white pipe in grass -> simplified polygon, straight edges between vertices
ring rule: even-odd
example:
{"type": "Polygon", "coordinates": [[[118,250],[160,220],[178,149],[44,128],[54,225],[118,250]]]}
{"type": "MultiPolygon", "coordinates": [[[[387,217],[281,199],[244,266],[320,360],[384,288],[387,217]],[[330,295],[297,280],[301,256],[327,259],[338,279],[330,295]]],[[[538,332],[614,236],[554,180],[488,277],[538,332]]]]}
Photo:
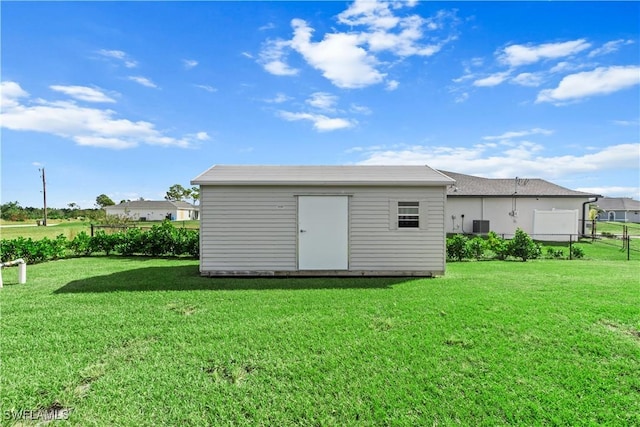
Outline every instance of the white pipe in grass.
{"type": "Polygon", "coordinates": [[[0,263],[0,288],[3,287],[3,282],[1,272],[1,268],[8,267],[16,265],[19,267],[18,274],[18,284],[25,284],[27,275],[26,274],[26,262],[22,259],[18,259],[16,260],[3,263],[0,263]]]}

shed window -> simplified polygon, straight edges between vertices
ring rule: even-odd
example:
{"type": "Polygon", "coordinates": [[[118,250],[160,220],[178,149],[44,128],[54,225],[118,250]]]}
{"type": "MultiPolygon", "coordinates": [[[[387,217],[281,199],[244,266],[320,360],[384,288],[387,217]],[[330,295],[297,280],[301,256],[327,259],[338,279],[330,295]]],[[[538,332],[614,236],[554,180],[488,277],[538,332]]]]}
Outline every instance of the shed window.
{"type": "Polygon", "coordinates": [[[419,202],[415,201],[411,202],[407,201],[398,201],[398,228],[419,228],[419,202]]]}

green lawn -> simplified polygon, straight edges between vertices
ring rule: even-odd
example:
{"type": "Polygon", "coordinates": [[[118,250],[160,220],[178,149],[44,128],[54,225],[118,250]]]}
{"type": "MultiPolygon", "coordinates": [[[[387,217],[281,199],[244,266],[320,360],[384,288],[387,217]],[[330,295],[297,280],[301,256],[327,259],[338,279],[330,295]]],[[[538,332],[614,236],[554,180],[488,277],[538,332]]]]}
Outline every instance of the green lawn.
{"type": "Polygon", "coordinates": [[[45,237],[50,238],[54,238],[61,234],[69,239],[73,239],[76,235],[83,231],[90,234],[90,223],[82,221],[62,221],[48,221],[49,226],[36,226],[35,221],[15,222],[4,222],[2,228],[0,228],[0,237],[3,239],[15,239],[19,237],[31,238],[35,240],[41,239],[45,237]]]}
{"type": "MultiPolygon", "coordinates": [[[[620,261],[629,259],[637,261],[640,260],[640,239],[634,237],[630,241],[630,251],[627,251],[624,241],[620,239],[604,238],[599,238],[595,240],[583,239],[577,243],[572,243],[575,247],[582,249],[585,255],[585,259],[590,260],[603,260],[620,261]]],[[[557,243],[543,242],[542,256],[547,256],[547,248],[551,247],[557,250],[563,250],[564,256],[568,258],[570,250],[568,242],[557,243]]]]}
{"type": "MultiPolygon", "coordinates": [[[[608,221],[598,221],[596,225],[596,229],[597,233],[601,233],[605,232],[617,235],[622,235],[624,226],[628,227],[628,231],[631,236],[640,236],[640,224],[636,223],[628,223],[608,221]]],[[[591,232],[587,229],[587,233],[591,232]]]]}
{"type": "Polygon", "coordinates": [[[28,267],[28,284],[17,286],[17,269],[4,269],[5,288],[0,291],[2,332],[0,336],[2,424],[11,424],[9,416],[41,409],[71,410],[69,424],[81,426],[238,425],[336,425],[640,425],[640,262],[596,261],[465,262],[448,264],[446,277],[434,279],[336,278],[314,279],[211,279],[198,277],[197,261],[156,259],[90,257],[45,263],[28,267]]]}
{"type": "MultiPolygon", "coordinates": [[[[63,220],[55,221],[49,221],[47,227],[41,226],[35,226],[35,221],[15,222],[2,222],[3,227],[0,230],[0,238],[5,239],[14,239],[21,237],[36,239],[41,239],[45,237],[54,238],[61,234],[71,240],[78,234],[83,231],[90,235],[91,227],[91,222],[83,221],[69,221],[63,220]]],[[[191,221],[173,221],[172,224],[178,228],[182,227],[199,229],[199,221],[189,220],[191,221]]],[[[145,228],[162,223],[159,221],[134,222],[138,226],[145,228]]]]}

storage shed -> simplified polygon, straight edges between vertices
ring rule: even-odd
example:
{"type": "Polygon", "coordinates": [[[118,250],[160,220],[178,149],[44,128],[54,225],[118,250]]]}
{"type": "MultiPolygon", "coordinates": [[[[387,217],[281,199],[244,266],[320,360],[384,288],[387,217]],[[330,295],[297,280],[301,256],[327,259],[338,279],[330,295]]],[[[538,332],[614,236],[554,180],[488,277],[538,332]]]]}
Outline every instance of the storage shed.
{"type": "Polygon", "coordinates": [[[212,167],[194,179],[191,184],[200,186],[200,273],[205,276],[263,275],[280,276],[432,276],[445,274],[445,218],[446,186],[453,184],[454,180],[427,166],[235,166],[221,165],[212,167]]]}

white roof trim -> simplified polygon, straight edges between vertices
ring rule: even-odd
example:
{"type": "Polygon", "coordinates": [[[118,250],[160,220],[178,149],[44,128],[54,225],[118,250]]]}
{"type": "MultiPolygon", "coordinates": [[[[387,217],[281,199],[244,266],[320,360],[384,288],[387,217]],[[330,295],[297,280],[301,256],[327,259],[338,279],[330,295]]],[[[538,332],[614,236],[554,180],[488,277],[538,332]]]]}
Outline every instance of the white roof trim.
{"type": "Polygon", "coordinates": [[[331,186],[364,185],[389,186],[443,186],[453,184],[455,180],[427,166],[297,166],[245,166],[215,165],[192,180],[190,184],[197,185],[275,186],[282,185],[331,186]]]}

